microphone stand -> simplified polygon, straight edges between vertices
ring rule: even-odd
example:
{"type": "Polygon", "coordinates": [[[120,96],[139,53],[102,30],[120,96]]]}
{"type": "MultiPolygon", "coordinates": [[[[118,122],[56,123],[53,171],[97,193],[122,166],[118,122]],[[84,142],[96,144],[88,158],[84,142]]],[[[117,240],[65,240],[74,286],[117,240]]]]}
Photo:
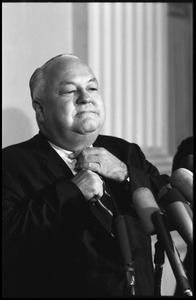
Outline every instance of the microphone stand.
{"type": "Polygon", "coordinates": [[[182,263],[176,249],[173,244],[173,242],[171,236],[164,220],[164,216],[162,212],[160,210],[156,211],[152,214],[152,220],[155,225],[155,227],[157,231],[158,237],[162,243],[163,246],[165,250],[169,260],[175,276],[180,289],[181,289],[182,295],[185,297],[190,297],[192,296],[192,292],[190,288],[189,282],[187,277],[182,263]]]}
{"type": "Polygon", "coordinates": [[[123,271],[125,272],[126,284],[126,296],[135,296],[135,277],[134,262],[132,258],[132,255],[128,236],[127,229],[124,216],[122,215],[117,215],[115,218],[115,222],[117,234],[119,241],[122,257],[123,257],[124,267],[123,271]]]}
{"type": "Polygon", "coordinates": [[[163,266],[165,261],[165,252],[162,244],[157,235],[157,241],[155,244],[155,249],[154,262],[155,266],[154,279],[154,296],[156,297],[160,297],[161,295],[161,283],[163,270],[163,266]]]}
{"type": "MultiPolygon", "coordinates": [[[[122,257],[124,265],[123,272],[124,270],[126,281],[126,292],[125,290],[126,295],[124,296],[135,296],[135,275],[134,262],[132,257],[132,253],[130,245],[126,222],[124,216],[121,214],[116,202],[115,201],[114,197],[112,197],[113,213],[114,221],[117,235],[120,247],[122,257]]],[[[110,198],[111,196],[109,192],[107,192],[105,183],[103,180],[105,188],[105,192],[110,198]]]]}
{"type": "Polygon", "coordinates": [[[114,219],[116,230],[117,235],[119,242],[122,257],[124,266],[123,270],[125,274],[126,281],[126,285],[125,296],[135,296],[135,269],[134,262],[132,257],[132,253],[131,249],[130,244],[125,218],[121,213],[114,199],[113,198],[113,203],[112,201],[114,212],[114,219]]]}

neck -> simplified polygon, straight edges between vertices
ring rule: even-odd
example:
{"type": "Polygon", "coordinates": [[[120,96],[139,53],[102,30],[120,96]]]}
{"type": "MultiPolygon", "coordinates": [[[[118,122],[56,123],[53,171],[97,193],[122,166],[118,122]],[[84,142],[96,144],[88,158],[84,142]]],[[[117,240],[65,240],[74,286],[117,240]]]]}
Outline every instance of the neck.
{"type": "Polygon", "coordinates": [[[88,134],[85,135],[72,132],[69,133],[71,134],[66,134],[66,136],[62,138],[55,136],[50,136],[44,132],[42,130],[42,132],[47,139],[54,144],[59,147],[66,150],[74,152],[75,151],[81,150],[90,146],[94,143],[97,138],[99,131],[96,131],[92,133],[88,134]]]}

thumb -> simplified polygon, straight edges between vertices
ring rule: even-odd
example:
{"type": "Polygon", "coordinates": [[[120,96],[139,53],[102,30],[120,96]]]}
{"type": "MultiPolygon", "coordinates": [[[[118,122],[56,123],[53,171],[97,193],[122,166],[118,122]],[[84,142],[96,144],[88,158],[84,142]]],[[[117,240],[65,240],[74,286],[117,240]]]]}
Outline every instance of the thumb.
{"type": "Polygon", "coordinates": [[[77,158],[79,155],[81,151],[82,150],[78,150],[78,151],[73,152],[68,155],[68,156],[70,159],[77,158]]]}

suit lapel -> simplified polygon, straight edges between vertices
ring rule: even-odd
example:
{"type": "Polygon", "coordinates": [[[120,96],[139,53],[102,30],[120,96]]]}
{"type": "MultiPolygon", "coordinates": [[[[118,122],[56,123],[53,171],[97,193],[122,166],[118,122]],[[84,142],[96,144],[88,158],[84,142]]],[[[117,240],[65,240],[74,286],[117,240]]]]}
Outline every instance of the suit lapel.
{"type": "Polygon", "coordinates": [[[44,167],[50,174],[50,176],[54,178],[55,179],[59,179],[63,177],[69,179],[70,179],[74,176],[70,169],[67,165],[62,159],[50,145],[44,136],[40,133],[37,137],[35,145],[36,145],[38,156],[41,163],[44,167]]]}

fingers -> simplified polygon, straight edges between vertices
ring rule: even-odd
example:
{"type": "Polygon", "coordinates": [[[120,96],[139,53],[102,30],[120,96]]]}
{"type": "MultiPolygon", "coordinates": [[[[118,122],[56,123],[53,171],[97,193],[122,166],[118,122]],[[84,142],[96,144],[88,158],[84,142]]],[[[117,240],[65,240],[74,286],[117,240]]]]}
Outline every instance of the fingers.
{"type": "Polygon", "coordinates": [[[83,194],[86,200],[88,201],[90,200],[95,202],[98,199],[102,197],[103,193],[103,182],[100,177],[95,173],[89,170],[81,170],[77,175],[76,174],[72,180],[72,182],[76,184],[83,194]]]}
{"type": "Polygon", "coordinates": [[[85,148],[85,149],[81,151],[77,151],[69,155],[69,158],[76,158],[77,160],[75,167],[76,171],[84,169],[99,173],[101,170],[101,163],[102,165],[104,160],[103,155],[104,151],[107,151],[103,148],[99,148],[89,147],[90,148],[85,148]]]}
{"type": "Polygon", "coordinates": [[[73,152],[67,156],[72,159],[74,158],[77,158],[78,156],[81,152],[81,150],[73,152]]]}
{"type": "Polygon", "coordinates": [[[128,170],[126,164],[120,160],[115,156],[111,153],[105,149],[100,147],[90,147],[86,148],[81,151],[77,151],[69,155],[70,158],[76,158],[77,161],[75,167],[76,171],[84,169],[86,170],[90,170],[98,174],[107,178],[121,182],[124,181],[127,176],[128,172],[128,170]]]}
{"type": "Polygon", "coordinates": [[[79,158],[79,156],[87,157],[89,155],[104,155],[107,150],[101,147],[88,147],[82,150],[79,150],[71,153],[68,157],[72,159],[75,158],[79,158]]]}
{"type": "Polygon", "coordinates": [[[100,167],[101,167],[99,163],[97,162],[85,162],[83,163],[77,162],[75,166],[75,170],[78,171],[83,169],[86,170],[90,170],[94,172],[99,173],[100,171],[100,167]]]}
{"type": "Polygon", "coordinates": [[[90,203],[94,203],[98,201],[100,198],[99,197],[95,195],[95,196],[91,198],[88,200],[90,203]]]}

